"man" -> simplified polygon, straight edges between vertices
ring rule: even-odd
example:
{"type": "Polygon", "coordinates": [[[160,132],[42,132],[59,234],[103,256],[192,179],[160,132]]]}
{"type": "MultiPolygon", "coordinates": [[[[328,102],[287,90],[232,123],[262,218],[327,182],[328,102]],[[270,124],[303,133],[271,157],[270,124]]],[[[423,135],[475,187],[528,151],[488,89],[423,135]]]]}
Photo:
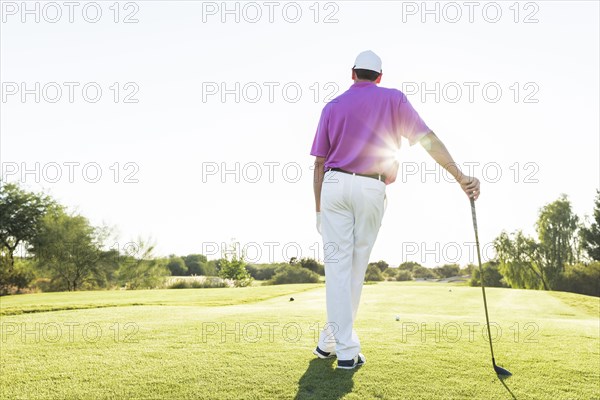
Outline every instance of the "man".
{"type": "Polygon", "coordinates": [[[327,321],[314,354],[321,358],[338,357],[338,368],[352,369],[365,363],[365,357],[360,351],[360,343],[353,327],[360,299],[363,282],[371,251],[383,218],[386,186],[395,181],[399,165],[395,158],[403,136],[412,145],[419,142],[437,163],[448,170],[468,196],[478,199],[480,186],[478,179],[463,174],[439,138],[431,131],[413,108],[404,94],[398,90],[378,87],[382,77],[381,59],[371,51],[364,51],[357,56],[352,72],[353,86],[324,107],[310,154],[316,157],[314,187],[318,231],[322,234],[325,254],[327,321]]]}

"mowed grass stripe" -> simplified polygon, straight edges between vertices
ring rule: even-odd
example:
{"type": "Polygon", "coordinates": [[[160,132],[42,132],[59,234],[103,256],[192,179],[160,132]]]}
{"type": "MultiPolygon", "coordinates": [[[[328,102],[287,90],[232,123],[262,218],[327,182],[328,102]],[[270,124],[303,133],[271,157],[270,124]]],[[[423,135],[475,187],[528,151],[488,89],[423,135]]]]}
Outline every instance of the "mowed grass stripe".
{"type": "Polygon", "coordinates": [[[175,289],[119,291],[93,291],[71,292],[45,293],[9,296],[0,297],[0,315],[14,315],[24,313],[31,313],[66,310],[127,306],[153,305],[172,306],[222,306],[262,301],[275,297],[292,294],[324,286],[322,284],[257,286],[241,288],[200,289],[175,289]]]}

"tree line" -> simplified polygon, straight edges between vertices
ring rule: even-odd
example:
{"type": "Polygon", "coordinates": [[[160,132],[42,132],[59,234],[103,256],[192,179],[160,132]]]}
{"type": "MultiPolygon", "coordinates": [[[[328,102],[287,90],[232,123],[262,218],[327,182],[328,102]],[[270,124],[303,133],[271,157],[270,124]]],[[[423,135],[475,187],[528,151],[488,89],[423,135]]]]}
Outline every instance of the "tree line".
{"type": "Polygon", "coordinates": [[[107,248],[105,244],[110,236],[110,230],[106,227],[95,227],[83,216],[68,209],[46,194],[30,192],[13,183],[3,183],[0,187],[0,294],[35,286],[40,291],[67,291],[121,287],[133,288],[154,287],[168,273],[164,263],[153,256],[154,245],[141,239],[131,243],[127,251],[107,248]]]}
{"type": "Polygon", "coordinates": [[[555,201],[546,205],[540,209],[535,226],[537,237],[526,236],[521,230],[511,233],[503,232],[493,241],[497,256],[495,262],[489,269],[495,269],[502,276],[501,283],[509,287],[518,288],[569,291],[591,295],[600,296],[600,190],[598,190],[595,199],[592,223],[586,223],[573,213],[570,203],[566,195],[562,195],[555,201]]]}
{"type": "MultiPolygon", "coordinates": [[[[571,204],[566,195],[561,195],[557,200],[546,205],[540,209],[535,226],[537,237],[526,236],[521,229],[511,233],[503,231],[494,241],[495,258],[483,264],[484,283],[488,286],[493,286],[530,289],[566,291],[595,296],[600,296],[600,189],[596,194],[591,222],[582,221],[572,210],[571,204]]],[[[387,263],[381,261],[369,265],[366,276],[371,280],[384,280],[438,279],[462,275],[471,275],[470,284],[474,286],[480,285],[480,273],[478,267],[469,265],[462,269],[456,264],[449,264],[430,269],[413,262],[402,263],[398,268],[387,268],[387,263]]]]}
{"type": "MultiPolygon", "coordinates": [[[[112,232],[106,227],[94,227],[84,216],[70,211],[48,195],[27,191],[15,183],[0,183],[0,295],[28,288],[43,291],[65,291],[120,288],[135,289],[160,287],[167,276],[199,276],[218,277],[229,281],[236,286],[247,286],[254,280],[267,281],[272,284],[318,282],[325,273],[323,264],[311,258],[292,259],[287,262],[255,265],[246,263],[242,256],[209,260],[202,254],[162,257],[154,257],[154,245],[147,240],[137,239],[121,249],[106,247],[112,232]]],[[[483,265],[485,285],[490,286],[550,290],[560,290],[600,296],[600,190],[595,199],[592,222],[585,222],[573,213],[570,202],[565,195],[540,209],[536,226],[537,237],[528,237],[521,230],[511,233],[503,232],[493,241],[497,256],[483,265]]],[[[404,262],[394,269],[384,260],[368,264],[365,281],[429,279],[438,279],[469,275],[471,285],[479,285],[479,270],[470,264],[462,268],[457,264],[447,264],[433,268],[427,268],[415,262],[404,262]]],[[[178,283],[177,287],[187,287],[186,283],[178,283]]],[[[238,254],[235,248],[226,253],[238,254]]]]}
{"type": "MultiPolygon", "coordinates": [[[[319,274],[324,274],[324,266],[313,259],[291,260],[287,263],[277,263],[265,265],[250,265],[244,261],[243,256],[223,257],[209,261],[204,254],[192,254],[181,256],[156,257],[153,253],[155,245],[147,240],[139,239],[130,242],[122,248],[111,248],[106,245],[112,241],[110,228],[93,226],[87,218],[75,212],[71,212],[48,195],[28,191],[13,182],[0,185],[0,295],[17,292],[27,289],[31,291],[67,291],[122,288],[135,289],[164,287],[165,278],[169,276],[185,277],[190,276],[215,277],[204,282],[185,281],[175,282],[171,287],[203,287],[248,286],[254,279],[267,280],[273,284],[319,282],[319,274]]],[[[223,254],[237,254],[239,249],[234,248],[226,250],[223,254]]]]}

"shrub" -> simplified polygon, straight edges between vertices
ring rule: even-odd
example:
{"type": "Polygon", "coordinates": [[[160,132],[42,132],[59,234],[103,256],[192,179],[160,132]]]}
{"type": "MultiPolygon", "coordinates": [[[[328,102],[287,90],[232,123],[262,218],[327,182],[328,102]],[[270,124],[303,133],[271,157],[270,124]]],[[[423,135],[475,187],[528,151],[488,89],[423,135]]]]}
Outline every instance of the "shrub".
{"type": "Polygon", "coordinates": [[[3,295],[13,293],[21,293],[22,290],[28,287],[35,278],[34,274],[31,270],[29,263],[19,259],[14,262],[14,267],[10,268],[4,264],[0,265],[0,295],[3,295]]]}
{"type": "Polygon", "coordinates": [[[448,278],[456,276],[458,276],[460,272],[460,266],[457,264],[446,264],[442,266],[434,268],[435,273],[444,278],[448,278]]]}
{"type": "MultiPolygon", "coordinates": [[[[484,277],[484,285],[487,287],[508,287],[502,275],[498,269],[500,263],[493,261],[489,261],[482,265],[484,277]]],[[[470,283],[471,286],[481,286],[480,277],[480,272],[479,268],[474,268],[470,283]]]]}
{"type": "Polygon", "coordinates": [[[557,285],[556,290],[564,291],[600,297],[600,262],[595,261],[587,265],[582,264],[566,265],[565,270],[562,274],[557,285]]]}
{"type": "Polygon", "coordinates": [[[324,265],[315,260],[311,258],[302,258],[299,262],[300,266],[316,273],[322,276],[325,276],[324,265]]]}
{"type": "Polygon", "coordinates": [[[246,278],[239,279],[233,280],[233,286],[236,287],[246,287],[251,285],[253,280],[253,278],[248,275],[248,277],[246,278]]]}
{"type": "Polygon", "coordinates": [[[384,272],[389,266],[390,265],[386,262],[382,260],[380,260],[380,261],[372,263],[367,264],[369,265],[373,265],[377,266],[380,270],[382,272],[384,272]]]}
{"type": "Polygon", "coordinates": [[[375,264],[370,264],[372,265],[368,265],[367,270],[365,276],[365,281],[383,281],[384,279],[383,275],[379,267],[375,264]]]}
{"type": "Polygon", "coordinates": [[[188,269],[184,261],[181,257],[176,257],[172,256],[169,260],[166,266],[169,270],[170,271],[172,276],[182,276],[187,274],[188,273],[188,269]]]}
{"type": "Polygon", "coordinates": [[[38,278],[33,281],[31,287],[42,292],[53,292],[62,290],[62,288],[56,287],[56,286],[52,281],[50,278],[38,278]]]}
{"type": "Polygon", "coordinates": [[[184,257],[182,257],[184,262],[187,269],[187,273],[190,275],[195,275],[199,276],[204,275],[208,275],[206,269],[207,257],[201,254],[191,254],[184,257]]]}
{"type": "Polygon", "coordinates": [[[176,280],[167,285],[167,288],[170,289],[181,289],[190,288],[191,286],[190,282],[186,281],[188,280],[181,279],[177,279],[179,280],[176,280]]]}
{"type": "Polygon", "coordinates": [[[232,286],[232,282],[222,279],[218,277],[206,277],[202,280],[192,280],[191,287],[194,288],[221,288],[228,287],[232,286]]]}
{"type": "Polygon", "coordinates": [[[405,262],[399,265],[398,269],[401,270],[407,270],[412,272],[416,269],[414,268],[423,268],[421,265],[415,262],[407,261],[409,262],[405,262]]]}
{"type": "Polygon", "coordinates": [[[428,268],[418,265],[417,265],[413,267],[412,274],[415,279],[419,278],[424,279],[435,279],[439,278],[439,275],[438,275],[432,270],[428,268]]]}
{"type": "Polygon", "coordinates": [[[476,266],[472,264],[468,264],[465,268],[460,269],[460,270],[459,274],[464,276],[465,275],[470,275],[472,274],[474,269],[477,268],[476,266]]]}
{"type": "Polygon", "coordinates": [[[276,264],[256,265],[252,265],[250,264],[245,266],[246,270],[247,270],[251,277],[257,280],[268,280],[272,278],[275,274],[277,268],[278,268],[283,264],[276,264]]]}
{"type": "Polygon", "coordinates": [[[269,282],[271,284],[283,284],[306,283],[317,283],[319,280],[319,275],[315,272],[309,270],[300,266],[294,265],[287,265],[278,267],[275,274],[269,282]]]}
{"type": "Polygon", "coordinates": [[[42,292],[58,292],[67,290],[66,285],[61,281],[56,279],[41,277],[33,280],[33,281],[30,287],[33,291],[42,292]]]}
{"type": "Polygon", "coordinates": [[[413,280],[413,277],[411,272],[406,270],[400,270],[396,275],[396,280],[399,281],[408,281],[413,280]]]}
{"type": "Polygon", "coordinates": [[[259,278],[258,277],[261,272],[261,268],[255,265],[249,264],[245,266],[246,271],[248,272],[253,279],[259,280],[259,278]]]}
{"type": "Polygon", "coordinates": [[[399,272],[402,272],[397,268],[387,268],[383,273],[384,277],[388,280],[396,280],[396,278],[399,272]]]}
{"type": "Polygon", "coordinates": [[[229,287],[234,286],[234,282],[225,280],[217,277],[200,277],[195,279],[189,279],[181,278],[170,281],[167,282],[165,286],[168,289],[178,289],[201,288],[218,288],[229,287]]]}
{"type": "Polygon", "coordinates": [[[164,259],[134,259],[130,257],[125,257],[120,263],[118,274],[118,280],[123,287],[128,290],[145,289],[151,289],[159,287],[163,285],[165,276],[170,272],[166,267],[164,259]]]}
{"type": "Polygon", "coordinates": [[[218,276],[217,261],[218,260],[211,260],[204,264],[204,275],[209,276],[218,276]]]}
{"type": "Polygon", "coordinates": [[[221,259],[219,265],[219,276],[224,279],[228,279],[233,281],[235,287],[242,287],[249,286],[253,279],[248,272],[245,267],[245,263],[243,258],[233,257],[232,260],[225,259],[221,259]]]}

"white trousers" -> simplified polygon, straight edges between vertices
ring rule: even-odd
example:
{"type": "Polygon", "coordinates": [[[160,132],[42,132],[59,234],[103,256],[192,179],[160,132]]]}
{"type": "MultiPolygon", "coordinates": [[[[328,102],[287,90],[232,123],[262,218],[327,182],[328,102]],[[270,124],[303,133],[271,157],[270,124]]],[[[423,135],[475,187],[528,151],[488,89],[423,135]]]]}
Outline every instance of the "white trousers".
{"type": "Polygon", "coordinates": [[[360,343],[353,326],[356,317],[366,270],[371,252],[377,236],[385,210],[385,183],[376,179],[332,171],[327,171],[323,182],[321,196],[321,231],[323,240],[326,286],[327,323],[320,335],[319,348],[326,352],[336,352],[338,360],[348,360],[354,358],[360,351],[360,343]]]}

